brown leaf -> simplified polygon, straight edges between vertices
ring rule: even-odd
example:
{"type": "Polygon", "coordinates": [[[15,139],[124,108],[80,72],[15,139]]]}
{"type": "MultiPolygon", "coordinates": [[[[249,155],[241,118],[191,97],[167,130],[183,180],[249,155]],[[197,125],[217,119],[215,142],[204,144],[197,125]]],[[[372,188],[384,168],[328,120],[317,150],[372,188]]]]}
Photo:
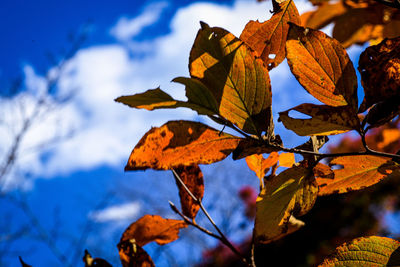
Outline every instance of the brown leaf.
{"type": "Polygon", "coordinates": [[[136,243],[134,239],[130,240],[127,240],[118,244],[118,248],[121,262],[123,267],[155,267],[155,266],[151,258],[143,248],[137,244],[136,243]]]}
{"type": "Polygon", "coordinates": [[[365,118],[365,122],[367,122],[370,126],[371,127],[377,127],[386,123],[390,121],[399,114],[400,114],[400,94],[399,96],[395,96],[384,101],[379,102],[372,107],[365,118]]]}
{"type": "Polygon", "coordinates": [[[371,236],[369,237],[363,237],[352,240],[350,243],[345,243],[337,248],[334,253],[330,256],[319,266],[323,267],[334,266],[400,266],[399,253],[399,249],[400,243],[394,239],[383,237],[371,236]]]}
{"type": "Polygon", "coordinates": [[[162,245],[172,242],[179,238],[179,230],[188,226],[183,220],[165,219],[157,215],[145,215],[135,222],[130,225],[125,231],[120,239],[120,243],[134,239],[135,244],[142,246],[146,245],[147,243],[155,241],[157,244],[162,245]]]}
{"type": "Polygon", "coordinates": [[[347,106],[332,107],[332,106],[309,104],[303,104],[286,111],[279,113],[279,119],[284,125],[288,129],[293,131],[300,136],[315,136],[339,134],[347,131],[359,129],[360,123],[355,110],[351,107],[347,106]],[[289,111],[296,111],[312,117],[308,119],[300,119],[289,117],[289,111]]]}
{"type": "Polygon", "coordinates": [[[208,164],[222,160],[228,156],[237,146],[241,138],[220,132],[212,128],[198,122],[182,121],[171,121],[158,128],[153,128],[145,134],[133,150],[126,165],[125,170],[144,170],[150,168],[160,170],[164,170],[197,164],[208,164]]]}
{"type": "Polygon", "coordinates": [[[199,30],[190,53],[189,66],[191,77],[199,80],[210,90],[218,104],[219,111],[219,115],[225,118],[246,132],[260,136],[262,131],[268,131],[269,128],[273,128],[272,124],[271,103],[271,89],[268,71],[261,60],[256,58],[252,51],[240,40],[224,29],[215,27],[211,29],[207,24],[202,23],[202,29],[199,30]]]}
{"type": "Polygon", "coordinates": [[[347,106],[357,109],[357,80],[354,68],[344,48],[335,39],[331,38],[322,32],[310,29],[291,24],[286,45],[287,56],[288,62],[292,72],[296,77],[300,84],[312,95],[325,104],[332,106],[347,106]]]}
{"type": "Polygon", "coordinates": [[[333,179],[328,177],[315,177],[320,188],[319,195],[326,195],[338,193],[344,193],[357,190],[360,190],[373,185],[377,183],[392,173],[395,169],[400,169],[400,165],[390,160],[390,159],[379,156],[361,155],[363,156],[353,156],[339,157],[332,160],[330,164],[333,165],[340,165],[344,168],[333,170],[333,179]]]}
{"type": "Polygon", "coordinates": [[[301,216],[308,212],[314,204],[318,193],[318,187],[315,181],[313,174],[306,168],[298,166],[288,169],[266,181],[266,183],[257,200],[257,207],[254,231],[256,243],[269,243],[282,237],[289,233],[289,228],[292,232],[300,227],[290,227],[290,220],[291,216],[301,216]]]}
{"type": "MultiPolygon", "coordinates": [[[[105,260],[100,258],[93,258],[87,250],[85,250],[83,260],[84,264],[85,262],[85,267],[112,267],[112,265],[105,260]]],[[[23,265],[23,267],[30,267],[30,265],[23,265]]]]}
{"type": "Polygon", "coordinates": [[[369,47],[360,55],[358,71],[361,73],[361,81],[364,88],[365,96],[360,108],[359,112],[363,112],[376,103],[387,100],[393,97],[400,97],[400,37],[392,39],[387,39],[378,45],[369,47]]]}
{"type": "MultiPolygon", "coordinates": [[[[198,165],[191,166],[184,166],[174,169],[184,183],[197,199],[202,200],[204,193],[204,186],[203,175],[198,165]]],[[[195,218],[200,207],[187,192],[180,182],[176,181],[179,191],[180,201],[183,214],[192,219],[195,218]]]]}
{"type": "MultiPolygon", "coordinates": [[[[236,149],[232,152],[232,157],[234,160],[241,159],[254,154],[268,154],[275,151],[279,151],[280,149],[279,148],[275,148],[266,144],[264,140],[262,141],[259,140],[246,138],[247,139],[241,139],[236,149]]],[[[281,141],[279,136],[276,136],[277,138],[274,137],[274,140],[273,140],[268,141],[277,145],[282,145],[282,141],[281,141]]]]}
{"type": "Polygon", "coordinates": [[[279,157],[278,153],[277,152],[273,152],[267,157],[269,158],[264,158],[262,154],[256,154],[249,156],[246,157],[246,162],[249,168],[256,173],[256,176],[260,179],[260,183],[261,187],[263,187],[263,183],[264,177],[269,170],[273,165],[277,164],[279,157]]]}
{"type": "Polygon", "coordinates": [[[343,3],[343,1],[339,1],[336,3],[332,3],[326,2],[319,6],[316,11],[311,11],[301,14],[302,25],[309,28],[316,29],[320,29],[332,22],[347,11],[347,7],[343,3]]]}
{"type": "Polygon", "coordinates": [[[262,59],[269,70],[279,65],[284,59],[286,55],[285,50],[285,44],[289,27],[288,21],[296,24],[300,24],[300,19],[299,14],[293,0],[287,0],[275,4],[276,8],[272,17],[268,20],[262,23],[255,21],[249,21],[245,27],[240,37],[246,44],[256,52],[256,55],[262,59]]]}

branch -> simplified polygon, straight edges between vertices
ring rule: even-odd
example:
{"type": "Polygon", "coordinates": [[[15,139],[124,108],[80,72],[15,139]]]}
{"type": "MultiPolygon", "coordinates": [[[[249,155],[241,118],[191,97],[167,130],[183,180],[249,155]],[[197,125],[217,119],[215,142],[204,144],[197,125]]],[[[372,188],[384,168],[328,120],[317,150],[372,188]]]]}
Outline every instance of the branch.
{"type": "Polygon", "coordinates": [[[207,218],[214,227],[219,234],[220,235],[217,235],[213,233],[208,230],[197,225],[194,221],[190,220],[188,220],[188,218],[179,212],[175,205],[174,205],[170,201],[171,208],[181,216],[185,221],[211,236],[219,240],[225,245],[230,248],[232,252],[238,256],[246,265],[251,267],[252,265],[247,260],[233,245],[226,237],[219,228],[211,217],[208,212],[203,205],[201,200],[196,197],[190,190],[182,180],[179,175],[178,175],[174,169],[172,169],[173,174],[177,181],[182,185],[185,190],[190,196],[200,207],[200,208],[206,216],[207,218]]]}
{"type": "Polygon", "coordinates": [[[387,6],[390,7],[398,9],[400,9],[400,1],[398,0],[391,1],[389,0],[374,0],[379,3],[387,6]]]}

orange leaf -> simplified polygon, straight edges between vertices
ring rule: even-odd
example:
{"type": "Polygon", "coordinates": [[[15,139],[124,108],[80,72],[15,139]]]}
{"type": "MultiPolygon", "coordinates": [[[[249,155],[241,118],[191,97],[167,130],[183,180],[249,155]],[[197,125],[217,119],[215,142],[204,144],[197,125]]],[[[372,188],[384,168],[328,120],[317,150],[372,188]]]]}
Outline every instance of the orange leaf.
{"type": "Polygon", "coordinates": [[[332,160],[330,164],[333,165],[340,165],[344,167],[341,169],[333,170],[333,178],[321,177],[317,177],[317,182],[320,188],[319,195],[326,195],[338,193],[345,193],[351,191],[359,190],[374,185],[392,173],[395,169],[400,169],[400,165],[390,160],[390,159],[378,156],[363,155],[361,156],[353,156],[339,157],[332,160]]]}
{"type": "Polygon", "coordinates": [[[352,107],[346,106],[332,107],[332,106],[308,104],[302,104],[286,111],[279,113],[279,121],[283,123],[286,128],[291,130],[301,136],[317,136],[338,134],[352,130],[358,129],[360,125],[356,112],[352,107]],[[312,117],[308,119],[300,119],[289,117],[289,111],[296,111],[312,117]]]}
{"type": "Polygon", "coordinates": [[[262,154],[256,154],[246,157],[246,162],[249,168],[256,173],[256,176],[262,181],[264,177],[270,168],[278,162],[279,156],[277,152],[273,152],[265,159],[262,154]]]}
{"type": "Polygon", "coordinates": [[[288,21],[296,24],[300,24],[300,19],[299,14],[293,0],[286,0],[279,3],[274,3],[274,14],[270,19],[262,23],[255,21],[249,21],[245,27],[240,37],[246,44],[256,52],[257,56],[261,58],[268,67],[269,70],[279,65],[284,59],[286,54],[285,51],[285,44],[289,27],[288,21]],[[274,55],[273,59],[271,55],[274,55]]]}
{"type": "Polygon", "coordinates": [[[158,128],[153,128],[145,134],[133,150],[126,165],[125,170],[144,170],[150,168],[160,170],[165,170],[175,168],[182,166],[189,166],[195,164],[208,164],[222,160],[228,156],[237,146],[241,138],[220,132],[212,128],[198,122],[182,121],[171,121],[158,128]]]}
{"type": "Polygon", "coordinates": [[[244,43],[229,32],[221,28],[216,27],[211,28],[206,24],[202,22],[202,29],[199,30],[190,53],[189,63],[190,73],[192,78],[197,79],[210,90],[218,104],[219,111],[219,115],[225,118],[246,132],[260,136],[262,131],[266,131],[273,128],[272,124],[271,101],[271,91],[270,80],[268,70],[260,59],[257,59],[253,53],[244,43]]]}
{"type": "Polygon", "coordinates": [[[393,129],[383,129],[382,132],[382,140],[380,140],[377,144],[377,148],[380,150],[382,150],[387,146],[393,143],[394,142],[398,142],[400,139],[400,130],[395,128],[393,129]]]}
{"type": "Polygon", "coordinates": [[[339,1],[338,3],[332,3],[326,2],[319,6],[317,10],[304,13],[301,16],[302,24],[307,27],[314,29],[320,29],[332,22],[341,15],[345,13],[347,10],[346,6],[343,3],[343,1],[339,1]]]}
{"type": "Polygon", "coordinates": [[[151,258],[143,248],[135,243],[136,242],[132,239],[133,240],[128,240],[118,244],[118,248],[121,262],[123,267],[155,267],[155,266],[151,258]]]}
{"type": "Polygon", "coordinates": [[[279,155],[279,166],[284,167],[290,168],[296,163],[295,160],[295,155],[292,153],[282,153],[280,154],[279,155]]]}
{"type": "MultiPolygon", "coordinates": [[[[202,200],[204,192],[204,188],[203,175],[197,164],[192,166],[183,166],[175,169],[176,172],[188,188],[193,194],[197,199],[202,200]]],[[[181,205],[182,210],[183,214],[190,218],[195,218],[198,211],[200,207],[187,192],[181,184],[180,182],[176,181],[177,186],[178,186],[181,205]]]]}
{"type": "Polygon", "coordinates": [[[179,238],[179,230],[188,226],[183,220],[165,219],[157,215],[145,215],[135,222],[133,223],[126,229],[121,238],[120,243],[134,239],[136,245],[143,246],[150,242],[155,241],[157,244],[162,245],[172,242],[179,238]]]}
{"type": "Polygon", "coordinates": [[[287,56],[288,62],[292,72],[296,77],[300,84],[312,95],[325,104],[332,106],[344,106],[348,105],[357,110],[357,80],[354,68],[344,48],[335,39],[331,38],[322,32],[310,29],[306,29],[297,25],[291,24],[286,44],[287,56]]]}
{"type": "Polygon", "coordinates": [[[398,248],[400,247],[400,243],[394,239],[383,237],[371,236],[369,237],[363,237],[355,239],[348,243],[345,243],[337,248],[334,253],[330,256],[319,266],[323,267],[346,266],[400,266],[400,263],[398,255],[398,248]]]}
{"type": "Polygon", "coordinates": [[[361,74],[361,81],[365,92],[365,96],[360,108],[359,112],[363,112],[376,103],[400,96],[400,37],[392,39],[387,39],[378,45],[369,47],[360,55],[359,64],[358,68],[361,74]]]}

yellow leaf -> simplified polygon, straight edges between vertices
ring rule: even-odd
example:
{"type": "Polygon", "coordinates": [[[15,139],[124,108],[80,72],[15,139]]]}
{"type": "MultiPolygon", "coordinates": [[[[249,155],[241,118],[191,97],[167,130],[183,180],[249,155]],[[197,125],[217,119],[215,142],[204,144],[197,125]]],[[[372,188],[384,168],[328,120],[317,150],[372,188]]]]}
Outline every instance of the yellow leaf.
{"type": "Polygon", "coordinates": [[[279,113],[279,119],[284,125],[288,129],[293,131],[300,136],[309,136],[318,135],[316,136],[338,134],[357,129],[361,126],[355,110],[348,106],[333,107],[324,105],[303,104],[286,111],[279,113]],[[312,117],[308,119],[297,119],[289,116],[289,111],[296,111],[312,117]]]}
{"type": "Polygon", "coordinates": [[[133,150],[126,165],[125,170],[144,170],[150,168],[160,170],[164,170],[197,164],[208,164],[222,160],[228,156],[237,146],[241,138],[230,135],[231,134],[222,133],[212,128],[198,122],[182,121],[171,121],[158,128],[153,128],[145,134],[133,150]]]}
{"type": "Polygon", "coordinates": [[[295,155],[292,153],[286,153],[282,152],[284,153],[279,154],[279,166],[284,167],[290,168],[296,163],[295,160],[295,155]]]}
{"type": "Polygon", "coordinates": [[[277,163],[279,158],[279,156],[277,152],[273,152],[265,159],[262,154],[256,154],[249,156],[246,157],[246,162],[249,168],[256,173],[256,175],[260,180],[261,189],[263,187],[263,183],[264,177],[271,167],[277,163]]]}
{"type": "Polygon", "coordinates": [[[210,90],[218,104],[219,115],[225,118],[246,132],[260,136],[262,131],[266,131],[274,126],[270,126],[272,117],[271,110],[271,91],[270,80],[268,70],[264,65],[262,60],[256,58],[252,51],[240,40],[224,29],[215,27],[211,28],[206,24],[202,22],[202,26],[197,35],[195,41],[190,53],[189,66],[191,77],[197,79],[210,90]]]}
{"type": "MultiPolygon", "coordinates": [[[[282,172],[277,176],[273,177],[267,181],[257,200],[257,206],[254,232],[255,234],[255,239],[257,243],[269,243],[288,234],[289,221],[291,216],[301,216],[308,212],[314,204],[318,193],[318,188],[313,175],[309,170],[303,167],[293,167],[282,172]]],[[[291,229],[297,229],[292,227],[291,229]]]]}

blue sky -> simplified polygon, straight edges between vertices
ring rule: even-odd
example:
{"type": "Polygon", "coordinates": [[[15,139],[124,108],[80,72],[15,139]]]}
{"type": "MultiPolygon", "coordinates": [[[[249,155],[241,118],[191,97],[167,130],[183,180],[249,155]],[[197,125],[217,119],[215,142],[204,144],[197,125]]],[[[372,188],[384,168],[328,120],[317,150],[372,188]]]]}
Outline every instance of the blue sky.
{"type": "MultiPolygon", "coordinates": [[[[93,1],[4,0],[0,2],[0,33],[4,41],[0,43],[0,89],[0,154],[2,158],[12,142],[13,134],[20,129],[23,118],[31,114],[35,100],[45,90],[46,78],[58,75],[55,66],[71,46],[70,36],[85,32],[87,39],[63,68],[55,91],[45,98],[53,108],[50,112],[44,112],[22,141],[19,156],[14,169],[2,183],[2,191],[13,196],[22,197],[46,229],[57,229],[57,236],[69,236],[56,244],[75,264],[80,262],[81,254],[86,247],[96,256],[102,256],[115,264],[119,261],[115,246],[123,230],[134,220],[147,213],[162,213],[169,217],[175,217],[168,209],[168,199],[178,203],[175,185],[169,173],[152,171],[124,174],[123,168],[132,149],[142,135],[153,126],[161,126],[165,121],[178,119],[199,120],[215,125],[191,111],[183,109],[151,112],[130,109],[113,101],[117,96],[137,93],[159,86],[175,97],[184,98],[183,87],[169,82],[176,76],[188,76],[187,64],[189,52],[201,20],[213,26],[224,27],[238,36],[249,19],[267,20],[270,16],[271,4],[252,1],[93,1]],[[23,78],[22,90],[9,94],[7,88],[15,78],[23,78]],[[89,229],[83,243],[73,246],[67,239],[79,240],[82,236],[82,229],[89,229]],[[72,93],[71,100],[63,104],[57,100],[72,93]],[[43,147],[56,137],[61,137],[62,141],[43,147]]],[[[232,181],[230,195],[245,184],[258,185],[257,179],[246,169],[244,161],[234,163],[229,159],[212,167],[203,167],[206,179],[206,203],[212,203],[220,193],[215,189],[232,181]],[[234,172],[226,173],[227,166],[234,172]]],[[[276,113],[304,102],[316,102],[297,83],[285,62],[270,73],[273,87],[273,107],[276,121],[276,113]]],[[[62,266],[47,248],[28,238],[11,243],[1,242],[0,253],[9,255],[0,265],[16,266],[18,254],[34,266],[62,266]]],[[[1,214],[8,214],[0,224],[0,229],[6,229],[3,234],[11,233],[27,222],[26,216],[6,199],[0,199],[1,214]]],[[[277,124],[277,130],[290,147],[303,141],[277,124]]],[[[156,262],[160,266],[169,265],[162,253],[156,262]]],[[[309,5],[299,2],[297,7],[302,11],[309,9],[309,5]]],[[[353,60],[361,50],[355,47],[351,53],[353,60]]],[[[197,234],[188,230],[187,241],[197,234]]],[[[149,245],[148,251],[157,252],[156,246],[149,245]]],[[[200,256],[199,251],[189,255],[200,256]]],[[[171,251],[182,248],[172,246],[171,251]]],[[[205,238],[208,245],[213,242],[205,238]]],[[[223,221],[215,214],[217,221],[223,221]]]]}

